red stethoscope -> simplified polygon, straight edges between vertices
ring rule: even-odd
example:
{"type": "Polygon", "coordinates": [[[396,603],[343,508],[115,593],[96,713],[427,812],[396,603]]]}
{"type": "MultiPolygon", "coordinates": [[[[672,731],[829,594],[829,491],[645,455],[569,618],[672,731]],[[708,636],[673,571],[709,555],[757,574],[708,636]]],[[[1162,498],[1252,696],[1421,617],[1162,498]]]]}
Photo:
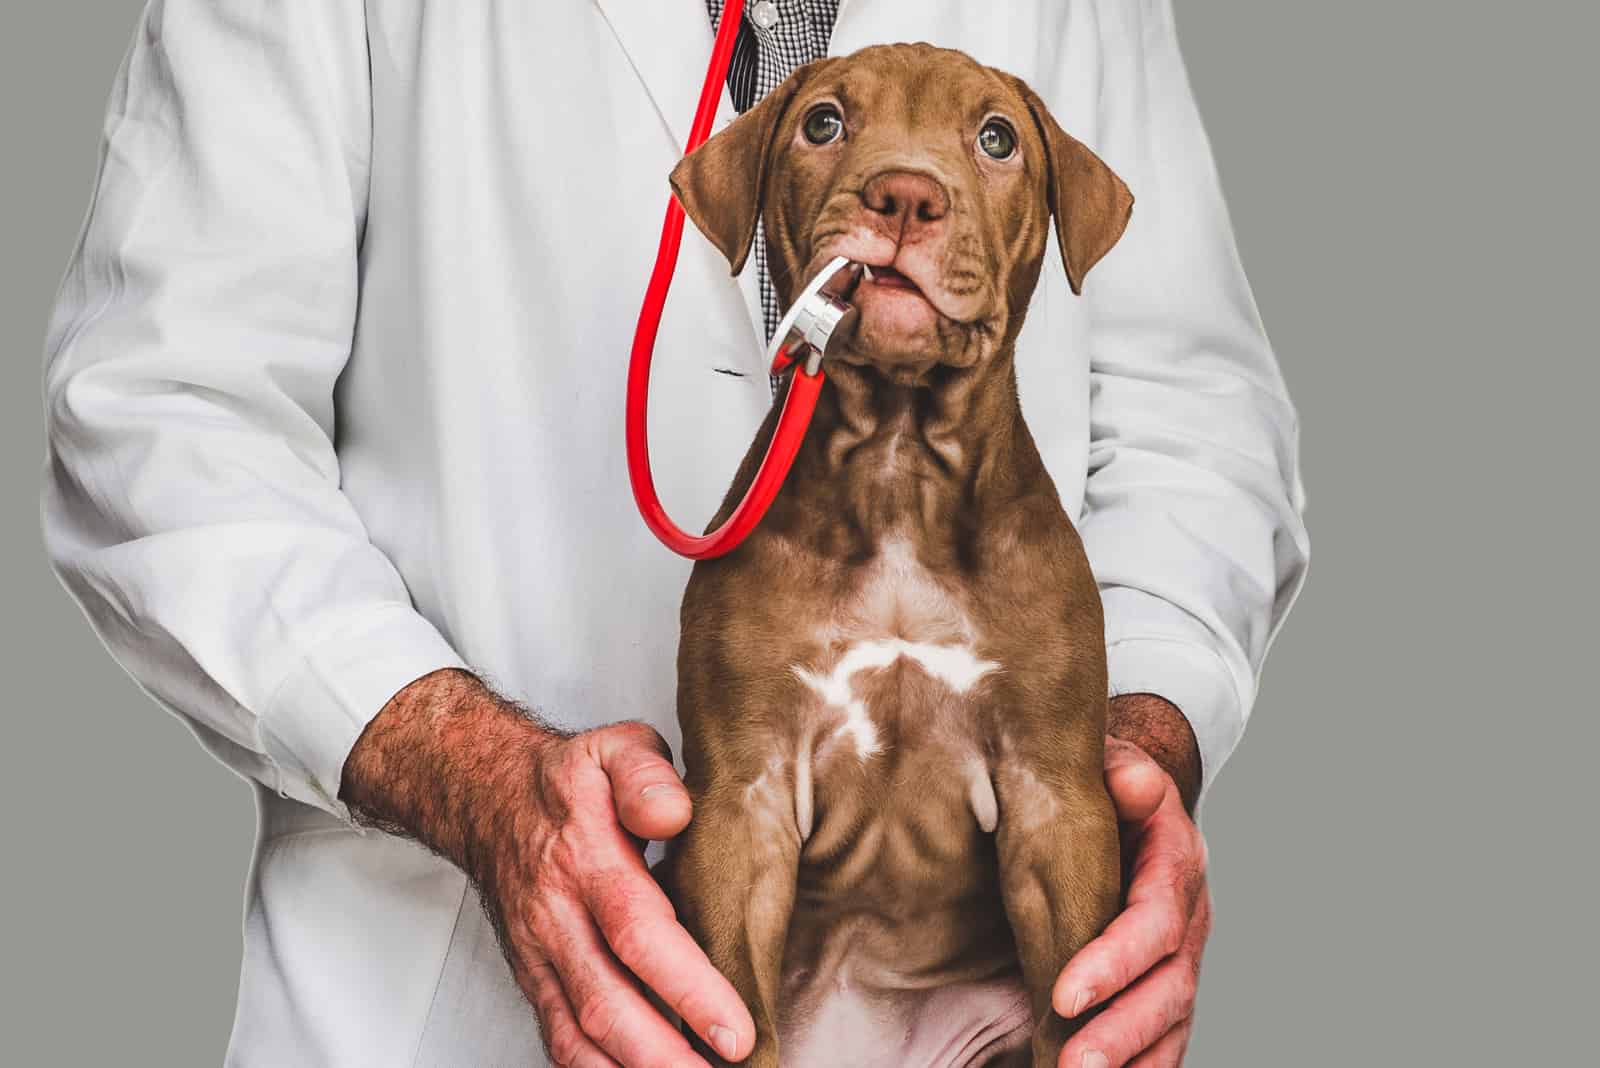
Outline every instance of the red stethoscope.
{"type": "MultiPolygon", "coordinates": [[[[681,529],[669,518],[657,495],[650,468],[647,437],[648,386],[655,338],[677,260],[685,219],[682,205],[672,196],[667,207],[657,258],[648,284],[631,351],[626,398],[626,450],[632,491],[646,525],[669,549],[691,559],[710,559],[731,552],[754,530],[777,495],[793,463],[815,409],[825,377],[820,366],[829,337],[850,308],[843,298],[859,278],[860,267],[841,257],[835,258],[800,294],[782,320],[767,351],[773,375],[793,366],[793,373],[774,434],[752,483],[727,520],[714,531],[697,537],[681,529]]],[[[743,0],[726,1],[685,153],[693,152],[707,139],[727,73],[742,14],[743,0]]]]}

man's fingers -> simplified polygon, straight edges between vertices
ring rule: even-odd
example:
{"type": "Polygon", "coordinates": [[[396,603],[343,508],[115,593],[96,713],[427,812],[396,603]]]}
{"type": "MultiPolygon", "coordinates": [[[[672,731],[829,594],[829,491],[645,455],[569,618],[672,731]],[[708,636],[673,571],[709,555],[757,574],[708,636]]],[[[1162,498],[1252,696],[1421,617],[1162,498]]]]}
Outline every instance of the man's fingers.
{"type": "Polygon", "coordinates": [[[540,962],[525,969],[523,987],[538,1016],[542,1039],[553,1063],[560,1068],[619,1068],[617,1062],[603,1052],[580,1028],[574,1011],[554,969],[548,962],[540,962]]]}
{"type": "Polygon", "coordinates": [[[1173,793],[1145,826],[1127,896],[1127,907],[1102,934],[1077,953],[1062,972],[1053,988],[1052,1003],[1057,1012],[1072,1018],[1123,989],[1162,960],[1178,951],[1188,930],[1203,884],[1203,855],[1198,836],[1173,793]]]}
{"type": "Polygon", "coordinates": [[[1173,953],[1178,945],[1184,918],[1170,903],[1148,902],[1125,910],[1102,935],[1076,954],[1053,987],[1052,1004],[1062,1016],[1075,1017],[1129,986],[1140,976],[1173,953]]]}
{"type": "Polygon", "coordinates": [[[677,923],[672,907],[653,879],[624,867],[597,873],[586,889],[586,901],[615,956],[727,1060],[738,1060],[754,1048],[755,1030],[751,1015],[731,983],[714,967],[687,930],[677,923]]]}
{"type": "MultiPolygon", "coordinates": [[[[1174,957],[1164,962],[1122,993],[1067,1043],[1058,1062],[1061,1068],[1122,1068],[1147,1051],[1155,1052],[1168,1034],[1188,1021],[1193,1013],[1197,979],[1194,965],[1183,957],[1174,957]]],[[[1155,1061],[1163,1065],[1177,1062],[1155,1061]]]]}
{"type": "Polygon", "coordinates": [[[577,901],[563,900],[548,903],[552,930],[544,934],[545,947],[556,969],[582,1034],[625,1068],[709,1068],[705,1061],[692,1051],[686,1039],[648,1000],[610,954],[592,920],[577,901]]]}
{"type": "Polygon", "coordinates": [[[1192,1019],[1185,1021],[1172,1029],[1152,1047],[1129,1062],[1128,1068],[1179,1068],[1187,1049],[1192,1031],[1192,1019]]]}
{"type": "Polygon", "coordinates": [[[658,732],[643,723],[627,722],[591,732],[587,737],[595,756],[611,782],[615,806],[623,828],[648,841],[674,837],[688,825],[692,808],[689,795],[671,761],[670,750],[658,732]]]}
{"type": "Polygon", "coordinates": [[[1191,1033],[1201,960],[1211,928],[1210,896],[1202,892],[1179,952],[1162,963],[1119,996],[1067,1044],[1058,1063],[1065,1068],[1115,1068],[1126,1063],[1130,1068],[1176,1068],[1181,1062],[1191,1033]]]}

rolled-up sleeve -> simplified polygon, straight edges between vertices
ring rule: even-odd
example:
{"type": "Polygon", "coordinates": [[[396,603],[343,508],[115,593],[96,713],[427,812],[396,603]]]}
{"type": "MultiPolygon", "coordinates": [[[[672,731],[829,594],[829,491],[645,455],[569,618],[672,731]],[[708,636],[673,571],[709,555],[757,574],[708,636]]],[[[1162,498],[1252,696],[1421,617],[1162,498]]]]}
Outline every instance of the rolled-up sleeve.
{"type": "Polygon", "coordinates": [[[1266,652],[1304,581],[1309,551],[1299,470],[1297,418],[1244,276],[1209,146],[1181,58],[1170,0],[1119,0],[1099,6],[1107,43],[1097,150],[1126,181],[1137,200],[1123,240],[1097,268],[1085,288],[1091,319],[1091,444],[1082,536],[1102,590],[1112,693],[1152,692],[1173,701],[1188,717],[1198,740],[1208,787],[1239,740],[1250,712],[1266,652]]]}
{"type": "Polygon", "coordinates": [[[437,668],[465,666],[447,639],[414,608],[401,575],[371,540],[340,484],[332,394],[349,356],[358,294],[358,252],[366,195],[370,118],[365,19],[360,1],[156,0],[146,12],[113,90],[91,207],[50,323],[45,376],[47,439],[41,511],[52,566],[110,652],[152,698],[188,721],[204,744],[225,763],[283,793],[348,819],[338,795],[343,761],[366,724],[403,685],[437,668]]]}

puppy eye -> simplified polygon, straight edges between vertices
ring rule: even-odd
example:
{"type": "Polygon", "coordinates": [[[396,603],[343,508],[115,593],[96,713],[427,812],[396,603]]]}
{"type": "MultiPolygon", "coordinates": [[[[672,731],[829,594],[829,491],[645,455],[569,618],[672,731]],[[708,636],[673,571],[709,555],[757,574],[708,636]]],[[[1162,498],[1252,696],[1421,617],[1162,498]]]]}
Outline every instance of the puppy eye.
{"type": "Polygon", "coordinates": [[[814,145],[823,145],[839,139],[844,131],[842,116],[837,108],[830,104],[824,104],[813,109],[806,117],[803,124],[803,133],[807,141],[814,145]]]}
{"type": "Polygon", "coordinates": [[[1008,160],[1016,151],[1016,135],[1010,126],[1001,120],[991,119],[980,130],[977,140],[978,145],[986,155],[997,160],[1008,160]]]}

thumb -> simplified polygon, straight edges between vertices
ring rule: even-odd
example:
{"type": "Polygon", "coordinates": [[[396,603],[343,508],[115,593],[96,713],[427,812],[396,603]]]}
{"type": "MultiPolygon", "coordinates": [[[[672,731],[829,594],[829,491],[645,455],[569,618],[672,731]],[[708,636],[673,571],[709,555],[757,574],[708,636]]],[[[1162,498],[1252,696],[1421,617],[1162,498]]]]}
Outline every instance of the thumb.
{"type": "Polygon", "coordinates": [[[1105,776],[1108,791],[1121,821],[1127,823],[1143,822],[1158,810],[1172,784],[1171,779],[1149,755],[1131,743],[1108,739],[1105,776]]]}
{"type": "Polygon", "coordinates": [[[660,734],[646,724],[629,722],[595,731],[592,740],[593,753],[610,781],[616,810],[623,827],[638,838],[660,840],[675,836],[687,826],[692,812],[690,797],[670,759],[670,749],[660,734]]]}

